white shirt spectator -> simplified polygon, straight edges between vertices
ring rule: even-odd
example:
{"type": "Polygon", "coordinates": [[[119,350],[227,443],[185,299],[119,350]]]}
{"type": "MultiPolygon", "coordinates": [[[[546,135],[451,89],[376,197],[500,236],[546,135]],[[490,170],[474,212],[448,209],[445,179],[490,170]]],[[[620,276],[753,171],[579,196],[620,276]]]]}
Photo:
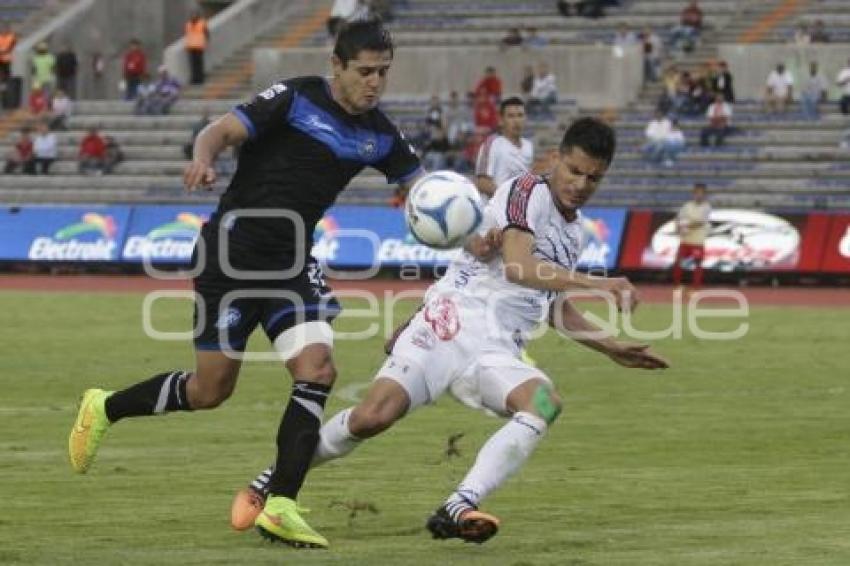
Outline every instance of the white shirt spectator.
{"type": "Polygon", "coordinates": [[[476,163],[475,174],[489,176],[493,181],[497,188],[508,180],[527,172],[532,165],[534,152],[533,143],[525,138],[520,138],[520,147],[516,146],[512,141],[501,135],[494,134],[487,138],[480,148],[476,163]]]}
{"type": "Polygon", "coordinates": [[[648,142],[657,142],[666,140],[671,130],[672,126],[670,120],[666,117],[661,117],[663,118],[651,120],[647,125],[645,131],[645,136],[648,142]]]}
{"type": "Polygon", "coordinates": [[[823,93],[828,90],[828,84],[824,76],[819,72],[815,75],[808,74],[803,84],[802,90],[805,95],[812,99],[820,99],[823,93]]]}
{"type": "Polygon", "coordinates": [[[56,159],[58,155],[57,139],[55,134],[49,132],[42,135],[36,134],[33,138],[33,153],[36,158],[47,159],[56,159]]]}
{"type": "Polygon", "coordinates": [[[839,72],[836,81],[842,90],[842,94],[846,96],[850,96],[850,65],[839,72]]]}
{"type": "Polygon", "coordinates": [[[731,121],[733,110],[731,105],[725,102],[720,103],[714,102],[707,107],[706,116],[710,121],[713,118],[726,118],[727,121],[731,121]]]}
{"type": "Polygon", "coordinates": [[[769,75],[766,84],[768,88],[775,97],[782,98],[787,97],[794,82],[793,77],[789,70],[786,70],[780,74],[775,68],[769,75]]]}
{"type": "Polygon", "coordinates": [[[613,45],[620,48],[624,49],[632,45],[638,44],[638,39],[634,32],[629,31],[623,32],[618,31],[615,36],[613,41],[613,45]]]}
{"type": "Polygon", "coordinates": [[[686,141],[684,134],[682,130],[678,128],[672,128],[665,139],[669,143],[675,143],[684,146],[686,141]]]}
{"type": "Polygon", "coordinates": [[[533,82],[531,93],[531,97],[536,99],[543,100],[552,97],[557,97],[557,85],[555,75],[551,72],[542,77],[535,75],[533,82]]]}

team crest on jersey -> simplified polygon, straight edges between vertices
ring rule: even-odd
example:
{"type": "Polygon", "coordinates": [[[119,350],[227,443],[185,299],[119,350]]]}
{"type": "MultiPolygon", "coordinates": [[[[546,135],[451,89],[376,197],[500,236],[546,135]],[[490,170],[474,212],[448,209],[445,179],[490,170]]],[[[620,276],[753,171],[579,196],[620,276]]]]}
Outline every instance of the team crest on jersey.
{"type": "Polygon", "coordinates": [[[413,334],[411,338],[412,344],[425,350],[432,350],[436,344],[435,335],[426,328],[418,328],[413,334]]]}
{"type": "Polygon", "coordinates": [[[236,307],[230,307],[225,312],[221,313],[215,325],[219,329],[223,329],[232,328],[239,324],[241,317],[241,312],[236,307]]]}
{"type": "Polygon", "coordinates": [[[442,297],[430,302],[425,309],[423,313],[424,320],[430,324],[434,332],[439,339],[443,341],[448,341],[455,337],[460,329],[460,324],[458,311],[454,302],[447,298],[442,297]]]}
{"type": "Polygon", "coordinates": [[[375,155],[377,146],[376,140],[372,139],[367,139],[358,143],[358,152],[361,157],[366,158],[371,158],[375,155]]]}

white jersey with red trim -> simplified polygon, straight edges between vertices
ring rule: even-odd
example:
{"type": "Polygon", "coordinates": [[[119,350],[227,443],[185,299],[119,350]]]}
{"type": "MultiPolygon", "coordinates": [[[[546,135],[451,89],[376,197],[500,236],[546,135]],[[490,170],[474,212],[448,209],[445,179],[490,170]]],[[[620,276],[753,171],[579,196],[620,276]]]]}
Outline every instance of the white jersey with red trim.
{"type": "MultiPolygon", "coordinates": [[[[461,306],[476,309],[484,307],[488,318],[487,328],[498,328],[504,337],[505,333],[518,345],[547,317],[550,306],[557,296],[555,292],[532,289],[509,282],[504,275],[504,263],[500,255],[486,263],[465,252],[451,262],[444,276],[428,289],[428,298],[441,294],[460,295],[461,306]]],[[[503,229],[511,227],[531,233],[535,241],[533,256],[571,270],[576,266],[582,249],[582,223],[580,213],[572,223],[566,220],[557,208],[547,180],[529,173],[499,187],[484,211],[484,218],[479,233],[483,234],[493,227],[503,229]]]]}
{"type": "Polygon", "coordinates": [[[476,162],[475,175],[487,176],[491,178],[497,188],[511,179],[528,172],[532,165],[534,152],[533,142],[525,138],[521,138],[519,147],[503,135],[493,134],[486,139],[479,150],[476,162]]]}

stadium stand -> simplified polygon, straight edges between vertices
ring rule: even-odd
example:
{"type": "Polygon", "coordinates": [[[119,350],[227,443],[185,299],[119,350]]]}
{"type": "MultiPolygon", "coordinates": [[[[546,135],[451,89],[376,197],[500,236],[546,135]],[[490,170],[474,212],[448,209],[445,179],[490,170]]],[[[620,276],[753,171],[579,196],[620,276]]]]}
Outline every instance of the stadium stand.
{"type": "MultiPolygon", "coordinates": [[[[705,121],[701,116],[681,120],[689,145],[674,168],[656,168],[642,161],[643,129],[650,118],[663,86],[648,82],[640,99],[630,106],[612,111],[620,138],[621,151],[595,202],[602,205],[675,206],[687,199],[694,181],[708,182],[717,204],[795,209],[810,209],[850,205],[850,168],[847,164],[847,151],[838,147],[847,124],[833,103],[825,107],[820,121],[804,121],[796,104],[785,116],[766,116],[758,100],[739,100],[735,105],[734,124],[741,130],[721,148],[699,148],[699,131],[705,121]]],[[[0,175],[0,202],[163,202],[216,200],[216,193],[189,197],[181,189],[182,147],[205,108],[215,117],[251,93],[250,54],[255,46],[324,45],[327,41],[324,21],[329,11],[323,6],[287,22],[285,28],[259,38],[214,69],[206,86],[187,90],[168,117],[133,117],[131,104],[119,101],[79,101],[67,132],[59,132],[60,155],[50,177],[0,175]],[[74,159],[80,139],[89,126],[99,126],[122,145],[126,158],[110,176],[86,177],[77,175],[74,159]]],[[[392,30],[402,47],[435,43],[496,45],[510,26],[535,27],[550,43],[609,42],[622,22],[638,29],[648,25],[665,37],[684,4],[683,0],[655,0],[625,3],[600,19],[562,18],[550,0],[448,2],[444,0],[413,0],[396,4],[392,30]]],[[[678,69],[697,71],[717,57],[716,45],[735,42],[746,36],[759,41],[772,38],[808,14],[834,8],[838,18],[840,1],[817,2],[811,12],[780,14],[778,32],[759,23],[772,20],[785,3],[778,0],[702,0],[707,26],[699,44],[689,53],[667,55],[662,65],[676,64],[678,69]]],[[[388,202],[392,189],[373,171],[359,176],[341,196],[341,202],[353,204],[379,204],[388,202]]],[[[383,105],[404,126],[416,129],[425,116],[429,97],[418,99],[388,98],[383,105]]],[[[532,121],[530,127],[540,146],[548,144],[556,127],[581,111],[566,96],[555,106],[556,122],[532,121]]],[[[218,189],[223,187],[233,163],[223,161],[218,189]]],[[[11,137],[0,144],[0,151],[6,152],[12,144],[11,137]]]]}

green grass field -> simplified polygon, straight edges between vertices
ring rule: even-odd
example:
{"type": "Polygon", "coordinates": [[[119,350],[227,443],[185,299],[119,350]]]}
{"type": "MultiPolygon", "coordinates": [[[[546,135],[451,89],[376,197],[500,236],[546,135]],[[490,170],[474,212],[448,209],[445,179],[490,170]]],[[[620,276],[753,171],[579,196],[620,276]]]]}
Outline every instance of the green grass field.
{"type": "MultiPolygon", "coordinates": [[[[530,348],[542,368],[552,376],[566,400],[565,411],[526,468],[486,502],[486,509],[504,519],[501,534],[483,546],[429,540],[423,522],[460,479],[483,441],[501,422],[444,398],[359,449],[350,457],[312,472],[300,502],[313,510],[308,520],[332,541],[330,551],[298,551],[265,543],[255,534],[230,532],[228,518],[231,495],[271,460],[281,408],[290,385],[283,369],[271,363],[246,366],[234,397],[217,411],[122,422],[109,432],[94,468],[85,476],[73,476],[66,459],[67,436],[79,394],[89,385],[119,388],[163,370],[192,367],[192,350],[188,342],[157,343],[142,334],[140,295],[0,293],[1,395],[0,402],[0,564],[91,565],[279,564],[648,565],[850,565],[850,413],[848,309],[754,308],[747,337],[737,341],[663,340],[654,345],[674,363],[672,370],[653,374],[621,368],[550,333],[530,348]],[[371,501],[381,512],[348,520],[347,512],[329,502],[371,501]],[[446,462],[442,455],[448,435],[462,431],[461,456],[446,462]]],[[[381,339],[367,342],[339,342],[336,355],[341,373],[336,392],[351,395],[382,363],[381,339]]],[[[159,307],[155,321],[162,328],[184,329],[190,318],[189,304],[173,303],[159,307]]],[[[670,307],[644,306],[636,321],[644,328],[663,328],[670,307]]],[[[337,395],[330,401],[329,413],[351,404],[337,395]]],[[[737,327],[738,322],[716,320],[714,329],[737,327]]],[[[364,321],[347,320],[341,328],[362,327],[364,321]]]]}

